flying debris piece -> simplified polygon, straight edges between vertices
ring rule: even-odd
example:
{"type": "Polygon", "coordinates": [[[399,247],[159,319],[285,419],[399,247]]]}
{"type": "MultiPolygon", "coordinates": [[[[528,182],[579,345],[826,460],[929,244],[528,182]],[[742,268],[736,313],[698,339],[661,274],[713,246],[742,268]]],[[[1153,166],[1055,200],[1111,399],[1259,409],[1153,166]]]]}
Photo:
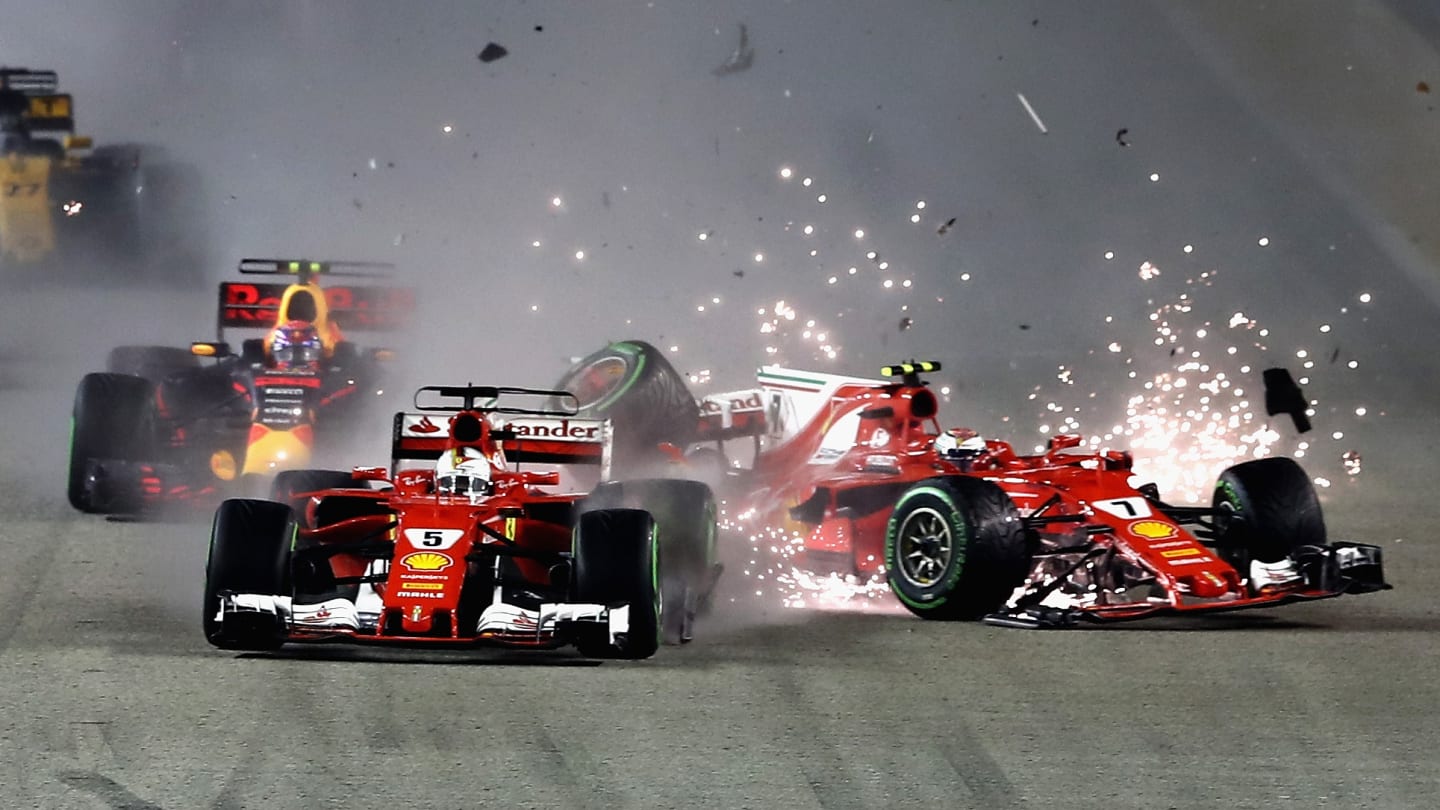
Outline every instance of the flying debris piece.
{"type": "Polygon", "coordinates": [[[484,63],[489,63],[500,59],[508,55],[508,49],[494,42],[489,42],[478,55],[478,59],[484,63]]]}
{"type": "Polygon", "coordinates": [[[1346,473],[1352,476],[1357,475],[1361,472],[1362,462],[1362,458],[1359,452],[1354,450],[1350,450],[1342,454],[1341,458],[1343,467],[1346,473]]]}
{"type": "Polygon", "coordinates": [[[913,319],[907,316],[900,319],[898,327],[901,332],[907,331],[913,324],[913,319]]]}
{"type": "Polygon", "coordinates": [[[957,221],[957,217],[951,217],[937,229],[937,235],[944,235],[954,226],[957,221]]]}
{"type": "Polygon", "coordinates": [[[1423,81],[1419,81],[1416,86],[1416,91],[1423,94],[1427,94],[1430,92],[1430,88],[1427,82],[1423,81]]]}
{"type": "Polygon", "coordinates": [[[1048,130],[1030,103],[1023,94],[1017,92],[1016,96],[1039,130],[1041,134],[1048,134],[1048,130]]]}
{"type": "Polygon", "coordinates": [[[1340,353],[1340,348],[1336,347],[1332,352],[1329,359],[1329,363],[1333,364],[1337,361],[1340,353]]]}
{"type": "Polygon", "coordinates": [[[732,272],[732,275],[738,278],[743,278],[745,275],[745,271],[742,269],[737,269],[732,272]]]}
{"type": "Polygon", "coordinates": [[[746,25],[742,23],[739,26],[739,41],[736,48],[722,65],[714,69],[713,73],[717,76],[724,76],[743,71],[749,69],[753,63],[754,51],[748,42],[748,33],[746,25]]]}
{"type": "Polygon", "coordinates": [[[1030,324],[1026,323],[1019,324],[1019,329],[1023,331],[1030,329],[1030,324]]]}
{"type": "Polygon", "coordinates": [[[1311,430],[1312,426],[1307,414],[1308,404],[1300,388],[1296,383],[1287,369],[1276,367],[1263,370],[1263,379],[1265,391],[1265,407],[1268,415],[1287,414],[1291,417],[1297,431],[1302,434],[1311,430]]]}
{"type": "Polygon", "coordinates": [[[1117,132],[1115,137],[1118,144],[1123,147],[1126,147],[1130,145],[1128,141],[1124,138],[1128,133],[1128,128],[1120,128],[1117,132]]]}

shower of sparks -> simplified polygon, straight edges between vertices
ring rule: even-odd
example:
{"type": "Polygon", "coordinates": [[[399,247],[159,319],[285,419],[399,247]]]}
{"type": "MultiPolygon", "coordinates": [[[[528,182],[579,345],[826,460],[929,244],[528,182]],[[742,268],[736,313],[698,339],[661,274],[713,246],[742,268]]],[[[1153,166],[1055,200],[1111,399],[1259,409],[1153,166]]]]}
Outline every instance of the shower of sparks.
{"type": "Polygon", "coordinates": [[[806,570],[801,563],[804,537],[799,529],[768,525],[753,511],[731,516],[727,503],[721,502],[717,522],[719,531],[743,544],[747,552],[740,574],[752,585],[750,592],[757,598],[778,600],[784,608],[858,611],[894,613],[901,611],[883,577],[883,565],[878,576],[864,579],[836,574],[820,574],[806,570]]]}

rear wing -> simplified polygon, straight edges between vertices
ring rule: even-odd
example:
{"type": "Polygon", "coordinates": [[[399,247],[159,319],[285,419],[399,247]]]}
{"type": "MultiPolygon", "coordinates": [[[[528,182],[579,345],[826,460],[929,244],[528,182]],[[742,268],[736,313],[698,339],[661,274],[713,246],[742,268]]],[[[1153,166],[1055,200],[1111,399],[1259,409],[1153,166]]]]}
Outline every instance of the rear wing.
{"type": "MultiPolygon", "coordinates": [[[[265,259],[243,259],[238,268],[242,274],[277,275],[292,277],[284,282],[225,282],[220,285],[217,323],[220,330],[228,328],[268,329],[275,326],[286,290],[295,284],[309,284],[316,275],[376,278],[384,277],[394,266],[382,263],[265,259]]],[[[408,287],[338,284],[322,288],[329,320],[343,329],[389,331],[407,327],[415,307],[415,290],[408,287]]]]}
{"type": "Polygon", "coordinates": [[[747,389],[705,396],[699,403],[700,420],[695,439],[698,442],[725,441],[733,438],[762,435],[768,431],[767,402],[762,389],[747,389]]]}
{"type": "Polygon", "coordinates": [[[843,385],[882,388],[893,384],[882,380],[803,371],[776,366],[763,366],[757,372],[757,378],[765,404],[770,438],[782,441],[789,438],[815,417],[843,385]]]}
{"type": "MultiPolygon", "coordinates": [[[[541,416],[492,414],[487,417],[491,425],[491,436],[503,452],[507,464],[583,465],[600,467],[601,479],[610,479],[612,436],[611,421],[562,416],[541,416]]],[[[436,461],[445,450],[448,438],[447,420],[442,417],[432,417],[431,413],[397,412],[394,417],[391,449],[392,471],[415,466],[404,462],[436,461]]]]}
{"type": "Polygon", "coordinates": [[[58,77],[55,71],[38,71],[15,68],[0,68],[0,91],[9,91],[22,94],[25,98],[26,106],[19,116],[23,126],[30,131],[61,131],[74,133],[74,124],[72,96],[58,93],[58,77]]]}

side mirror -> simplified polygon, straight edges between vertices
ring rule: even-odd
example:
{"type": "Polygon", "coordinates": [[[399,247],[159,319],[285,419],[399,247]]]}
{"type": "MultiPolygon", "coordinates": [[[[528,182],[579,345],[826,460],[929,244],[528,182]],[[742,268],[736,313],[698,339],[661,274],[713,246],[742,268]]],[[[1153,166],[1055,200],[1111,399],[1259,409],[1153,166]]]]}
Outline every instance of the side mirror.
{"type": "Polygon", "coordinates": [[[192,342],[190,349],[191,355],[202,357],[212,357],[217,358],[229,356],[231,353],[228,343],[222,342],[192,342]]]}
{"type": "Polygon", "coordinates": [[[1047,447],[1049,453],[1054,453],[1063,450],[1079,446],[1082,442],[1082,437],[1077,434],[1057,434],[1049,439],[1047,447]]]}
{"type": "Polygon", "coordinates": [[[543,473],[531,472],[522,472],[521,480],[524,485],[531,486],[554,486],[560,484],[560,474],[557,472],[547,472],[543,473]]]}
{"type": "Polygon", "coordinates": [[[381,466],[357,466],[352,468],[352,477],[358,481],[389,481],[388,468],[381,466]]]}

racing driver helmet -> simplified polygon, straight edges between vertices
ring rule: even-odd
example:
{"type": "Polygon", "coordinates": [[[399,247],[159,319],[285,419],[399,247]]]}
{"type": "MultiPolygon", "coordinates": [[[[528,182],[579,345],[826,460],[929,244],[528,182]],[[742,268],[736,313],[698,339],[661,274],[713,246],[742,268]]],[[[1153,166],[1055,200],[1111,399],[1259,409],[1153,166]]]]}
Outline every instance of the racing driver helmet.
{"type": "Polygon", "coordinates": [[[271,356],[274,367],[280,370],[300,370],[312,368],[319,363],[323,355],[323,346],[317,330],[312,322],[300,320],[290,320],[276,329],[271,344],[271,356]]]}
{"type": "Polygon", "coordinates": [[[435,476],[435,491],[440,494],[475,497],[489,495],[493,490],[490,461],[481,454],[478,448],[468,447],[459,447],[443,453],[437,461],[435,476]]]}

